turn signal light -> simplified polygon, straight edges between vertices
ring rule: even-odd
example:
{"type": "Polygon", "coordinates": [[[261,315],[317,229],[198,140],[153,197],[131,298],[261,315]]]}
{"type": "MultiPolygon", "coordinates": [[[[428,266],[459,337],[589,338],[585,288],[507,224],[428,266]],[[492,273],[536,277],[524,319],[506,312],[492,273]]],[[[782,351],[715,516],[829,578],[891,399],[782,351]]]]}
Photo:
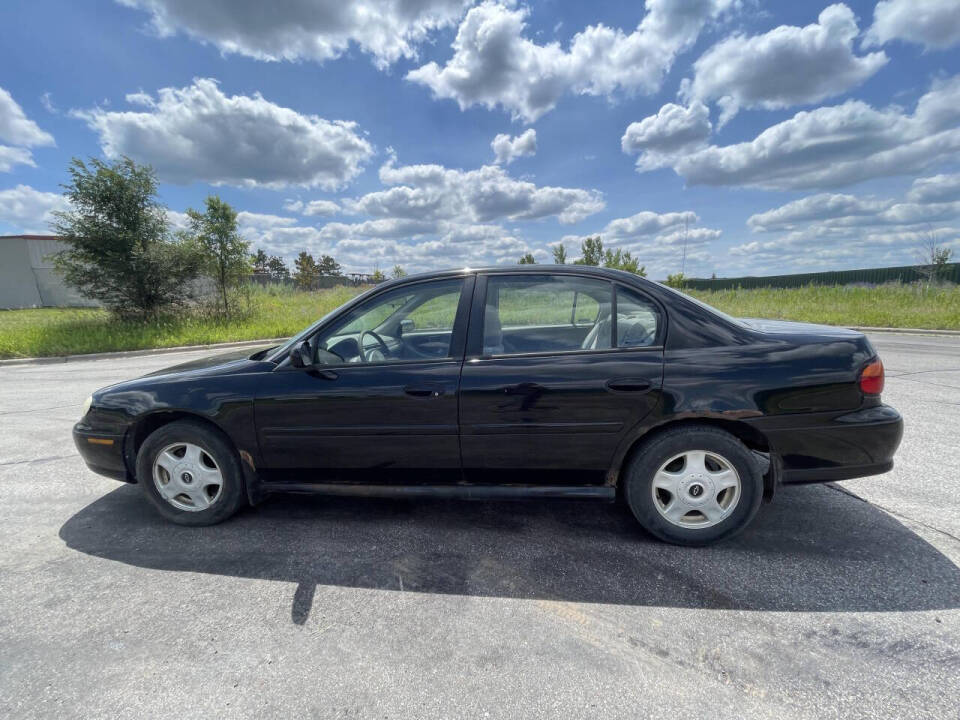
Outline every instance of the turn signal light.
{"type": "Polygon", "coordinates": [[[878,358],[872,361],[861,371],[859,383],[863,393],[867,395],[880,395],[884,387],[884,368],[881,360],[878,358]]]}

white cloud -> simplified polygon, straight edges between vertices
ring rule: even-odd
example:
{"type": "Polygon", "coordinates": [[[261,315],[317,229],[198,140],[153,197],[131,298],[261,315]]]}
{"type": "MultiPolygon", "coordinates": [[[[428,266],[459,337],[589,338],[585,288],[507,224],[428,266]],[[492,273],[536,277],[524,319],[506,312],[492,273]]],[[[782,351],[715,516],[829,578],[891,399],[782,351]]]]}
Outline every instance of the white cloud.
{"type": "Polygon", "coordinates": [[[252,229],[256,230],[280,227],[287,227],[296,225],[296,219],[288,217],[245,211],[240,211],[237,215],[237,221],[239,226],[243,229],[252,229]]]}
{"type": "Polygon", "coordinates": [[[495,162],[504,165],[508,165],[516,159],[520,157],[536,155],[537,147],[537,140],[536,131],[532,128],[515,137],[504,133],[497,135],[491,143],[495,156],[495,162]]]}
{"type": "Polygon", "coordinates": [[[663,156],[683,150],[687,151],[705,143],[712,129],[708,108],[701,102],[695,101],[687,107],[671,103],[663,105],[658,113],[629,125],[621,139],[621,148],[626,153],[640,153],[637,163],[638,169],[647,166],[651,168],[659,167],[663,162],[663,156]]]}
{"type": "Polygon", "coordinates": [[[841,94],[865,81],[886,64],[888,59],[882,51],[859,56],[854,53],[853,42],[859,32],[854,14],[846,5],[836,4],[823,9],[817,22],[804,27],[780,26],[764,34],[755,36],[733,35],[711,47],[694,64],[694,79],[684,88],[684,95],[705,101],[718,100],[722,109],[720,125],[724,124],[742,108],[780,109],[799,104],[813,103],[841,94]]]}
{"type": "Polygon", "coordinates": [[[65,210],[70,206],[61,194],[39,191],[29,186],[21,184],[12,189],[0,190],[0,222],[15,228],[17,232],[28,234],[45,234],[50,232],[49,224],[53,219],[52,211],[65,210]]]}
{"type": "Polygon", "coordinates": [[[24,148],[11,147],[0,145],[0,172],[10,172],[15,165],[20,164],[27,165],[32,167],[36,166],[30,151],[24,148]]]}
{"type": "Polygon", "coordinates": [[[344,206],[349,212],[377,217],[403,218],[422,220],[450,220],[462,223],[486,223],[498,220],[531,220],[555,216],[562,223],[577,222],[603,209],[604,202],[599,192],[585,189],[542,186],[510,177],[502,167],[490,165],[469,171],[449,169],[439,165],[396,166],[392,157],[380,170],[380,179],[389,189],[370,193],[356,199],[344,201],[344,206]]]}
{"type": "Polygon", "coordinates": [[[960,4],[955,0],[883,0],[875,6],[873,24],[867,32],[865,45],[880,45],[896,39],[923,45],[929,49],[945,49],[960,43],[960,4]]]}
{"type": "Polygon", "coordinates": [[[416,48],[432,31],[452,24],[463,14],[466,0],[288,0],[282,3],[238,2],[225,0],[116,0],[122,4],[150,12],[152,29],[163,37],[181,31],[201,41],[213,44],[224,54],[239,54],[267,61],[289,61],[308,60],[321,62],[341,56],[353,44],[373,56],[377,65],[383,67],[401,58],[417,58],[416,48]]]}
{"type": "Polygon", "coordinates": [[[940,174],[932,177],[918,178],[912,183],[912,187],[907,196],[912,202],[921,203],[934,203],[955,201],[960,200],[960,173],[955,174],[940,174]]]}
{"type": "Polygon", "coordinates": [[[20,106],[8,91],[0,86],[0,141],[23,147],[51,146],[56,145],[53,136],[39,127],[36,123],[27,117],[20,106]]]}
{"type": "Polygon", "coordinates": [[[798,199],[772,210],[752,215],[746,223],[755,231],[768,231],[788,229],[807,222],[842,218],[874,216],[892,206],[892,201],[860,198],[850,194],[819,194],[798,199]]]}
{"type": "MultiPolygon", "coordinates": [[[[109,111],[101,108],[75,113],[98,133],[104,153],[111,158],[127,155],[141,162],[151,164],[163,180],[183,184],[198,181],[229,185],[280,187],[294,185],[335,190],[348,183],[361,172],[362,166],[374,153],[371,144],[358,134],[356,123],[329,120],[313,115],[305,115],[270,102],[258,93],[252,96],[225,96],[214,79],[198,79],[186,88],[162,88],[145,112],[109,111]]],[[[137,94],[138,105],[146,101],[137,94]]]]}
{"type": "Polygon", "coordinates": [[[329,216],[338,214],[341,210],[340,206],[336,202],[328,200],[317,200],[305,202],[300,200],[287,200],[284,205],[284,209],[293,212],[306,216],[329,216]]]}
{"type": "Polygon", "coordinates": [[[616,91],[653,93],[657,91],[678,54],[689,48],[696,40],[704,26],[734,4],[733,0],[646,0],[647,13],[633,33],[600,25],[588,26],[573,37],[567,51],[556,42],[541,46],[524,36],[527,8],[514,9],[490,1],[470,10],[461,23],[452,46],[454,53],[444,66],[431,62],[407,74],[407,79],[429,87],[436,98],[455,99],[462,110],[479,104],[490,109],[499,106],[530,123],[553,108],[566,92],[607,97],[616,91]]]}
{"type": "Polygon", "coordinates": [[[956,157],[960,148],[960,75],[937,83],[920,98],[912,115],[896,106],[878,110],[860,101],[848,101],[842,104],[798,113],[791,118],[767,129],[750,141],[724,146],[709,145],[689,152],[664,153],[651,162],[651,157],[642,155],[638,170],[644,171],[656,166],[670,166],[690,184],[751,186],[772,189],[835,188],[878,177],[919,172],[937,163],[956,157]]]}
{"type": "Polygon", "coordinates": [[[697,215],[691,211],[681,212],[671,212],[661,214],[649,211],[642,211],[631,216],[610,221],[600,233],[604,240],[614,242],[635,240],[640,238],[652,236],[665,230],[695,223],[698,219],[697,215]]]}

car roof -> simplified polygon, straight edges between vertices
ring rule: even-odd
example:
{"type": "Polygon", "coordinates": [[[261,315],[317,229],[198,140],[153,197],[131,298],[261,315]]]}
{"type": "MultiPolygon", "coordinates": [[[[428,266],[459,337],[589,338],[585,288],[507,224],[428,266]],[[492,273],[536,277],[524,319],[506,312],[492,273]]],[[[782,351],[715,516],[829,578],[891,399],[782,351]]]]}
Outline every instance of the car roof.
{"type": "Polygon", "coordinates": [[[641,276],[623,270],[587,265],[566,264],[562,265],[548,264],[520,264],[478,267],[469,267],[425,272],[414,274],[390,281],[384,285],[399,285],[411,281],[418,281],[473,274],[569,274],[586,275],[603,278],[610,280],[618,280],[636,283],[652,283],[641,276]]]}

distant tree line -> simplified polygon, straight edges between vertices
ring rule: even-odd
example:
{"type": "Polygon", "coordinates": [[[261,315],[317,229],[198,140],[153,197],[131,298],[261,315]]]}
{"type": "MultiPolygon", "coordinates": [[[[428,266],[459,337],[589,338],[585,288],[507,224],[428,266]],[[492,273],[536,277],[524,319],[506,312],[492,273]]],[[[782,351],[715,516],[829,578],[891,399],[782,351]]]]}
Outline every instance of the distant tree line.
{"type": "MultiPolygon", "coordinates": [[[[646,273],[645,266],[640,265],[639,258],[634,258],[629,251],[625,251],[619,248],[604,248],[601,237],[586,237],[581,243],[581,256],[574,260],[572,264],[580,265],[599,266],[623,270],[645,277],[646,273]]],[[[553,247],[553,259],[555,264],[567,264],[567,253],[564,244],[558,244],[553,247]]],[[[527,252],[519,259],[519,264],[537,264],[532,253],[527,252]]]]}

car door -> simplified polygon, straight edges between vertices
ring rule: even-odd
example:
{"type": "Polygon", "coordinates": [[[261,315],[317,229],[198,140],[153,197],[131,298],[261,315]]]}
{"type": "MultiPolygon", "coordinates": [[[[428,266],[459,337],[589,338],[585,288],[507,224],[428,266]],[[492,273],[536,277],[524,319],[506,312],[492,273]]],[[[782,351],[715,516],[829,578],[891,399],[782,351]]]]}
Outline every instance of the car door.
{"type": "Polygon", "coordinates": [[[495,273],[479,275],[474,296],[466,358],[461,375],[460,392],[461,451],[466,479],[478,483],[509,482],[553,485],[602,483],[619,443],[654,407],[660,395],[663,371],[664,313],[655,301],[636,290],[604,278],[560,272],[547,274],[495,273]]]}
{"type": "Polygon", "coordinates": [[[406,284],[375,295],[321,327],[308,340],[315,358],[325,361],[308,369],[295,368],[284,361],[259,387],[255,401],[256,424],[264,468],[259,468],[267,482],[364,482],[378,484],[404,482],[443,482],[460,480],[457,404],[457,391],[474,277],[462,276],[406,284]]]}

